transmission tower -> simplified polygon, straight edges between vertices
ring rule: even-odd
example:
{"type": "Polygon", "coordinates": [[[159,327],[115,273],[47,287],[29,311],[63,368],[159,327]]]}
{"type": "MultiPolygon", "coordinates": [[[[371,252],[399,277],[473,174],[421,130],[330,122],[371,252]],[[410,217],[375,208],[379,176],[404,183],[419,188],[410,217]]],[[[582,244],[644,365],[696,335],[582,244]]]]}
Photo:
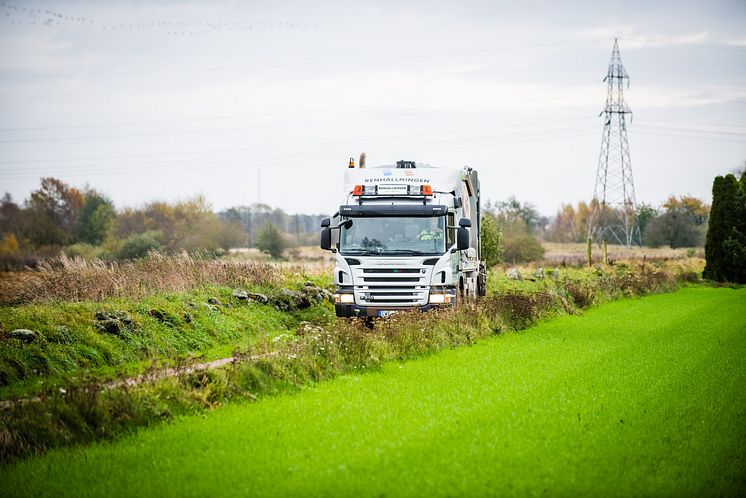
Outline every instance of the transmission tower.
{"type": "Polygon", "coordinates": [[[629,77],[622,63],[617,41],[615,38],[607,74],[604,80],[607,84],[607,95],[605,109],[601,114],[604,118],[604,126],[594,192],[588,228],[588,238],[600,244],[604,240],[629,247],[641,243],[640,232],[636,214],[636,202],[627,134],[627,116],[632,117],[632,113],[624,100],[623,89],[625,81],[629,87],[629,77]]]}

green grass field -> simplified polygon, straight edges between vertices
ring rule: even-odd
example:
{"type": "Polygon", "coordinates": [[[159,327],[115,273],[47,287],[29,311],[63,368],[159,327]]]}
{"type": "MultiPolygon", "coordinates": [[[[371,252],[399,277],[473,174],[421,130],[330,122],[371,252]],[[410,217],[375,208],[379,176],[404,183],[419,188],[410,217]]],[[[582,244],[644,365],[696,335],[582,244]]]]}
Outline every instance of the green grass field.
{"type": "Polygon", "coordinates": [[[507,334],[413,361],[387,364],[378,372],[343,377],[297,393],[266,398],[256,403],[235,403],[201,416],[185,417],[113,443],[103,443],[84,448],[59,450],[0,469],[1,494],[44,496],[264,496],[532,495],[657,496],[744,495],[746,484],[746,289],[687,288],[678,292],[610,303],[577,316],[564,316],[523,332],[507,334]]]}

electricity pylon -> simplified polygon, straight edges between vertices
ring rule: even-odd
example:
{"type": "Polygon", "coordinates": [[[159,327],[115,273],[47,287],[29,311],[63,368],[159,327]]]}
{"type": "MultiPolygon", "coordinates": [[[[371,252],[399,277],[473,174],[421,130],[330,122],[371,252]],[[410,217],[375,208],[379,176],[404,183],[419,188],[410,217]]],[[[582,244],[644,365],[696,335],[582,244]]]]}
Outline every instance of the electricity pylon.
{"type": "Polygon", "coordinates": [[[604,117],[604,125],[594,193],[588,227],[588,238],[600,244],[605,240],[610,243],[622,244],[629,248],[633,244],[641,244],[640,232],[636,214],[636,202],[627,134],[627,114],[632,118],[632,113],[624,100],[623,89],[625,81],[629,87],[629,77],[622,63],[616,38],[615,40],[607,74],[604,80],[607,84],[607,94],[605,110],[600,114],[604,117]]]}

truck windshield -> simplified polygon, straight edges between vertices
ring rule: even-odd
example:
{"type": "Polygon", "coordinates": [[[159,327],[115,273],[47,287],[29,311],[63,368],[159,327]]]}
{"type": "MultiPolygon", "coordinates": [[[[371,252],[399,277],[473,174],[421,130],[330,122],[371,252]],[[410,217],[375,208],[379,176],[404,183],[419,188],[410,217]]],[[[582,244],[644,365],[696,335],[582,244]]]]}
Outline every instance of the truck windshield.
{"type": "Polygon", "coordinates": [[[446,252],[445,216],[418,218],[388,217],[355,218],[350,220],[340,228],[340,252],[344,255],[364,255],[368,254],[383,255],[440,255],[446,252]]]}

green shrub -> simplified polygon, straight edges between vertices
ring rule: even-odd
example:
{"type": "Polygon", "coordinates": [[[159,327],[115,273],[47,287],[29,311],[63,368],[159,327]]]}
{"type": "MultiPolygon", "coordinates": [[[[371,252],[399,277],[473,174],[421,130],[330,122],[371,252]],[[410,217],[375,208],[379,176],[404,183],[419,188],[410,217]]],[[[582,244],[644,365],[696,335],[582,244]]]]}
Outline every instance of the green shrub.
{"type": "Polygon", "coordinates": [[[516,263],[529,262],[539,260],[544,256],[544,249],[536,238],[528,234],[517,234],[506,238],[503,240],[503,259],[507,262],[516,263]]]}
{"type": "Polygon", "coordinates": [[[733,174],[716,177],[713,184],[713,200],[705,247],[706,265],[702,277],[713,280],[746,283],[746,172],[738,182],[733,174]]]}
{"type": "Polygon", "coordinates": [[[161,245],[156,238],[158,232],[145,232],[145,233],[133,235],[124,240],[115,254],[116,259],[123,259],[130,260],[144,258],[149,252],[157,252],[161,250],[161,245]]]}
{"type": "Polygon", "coordinates": [[[645,241],[647,245],[654,248],[667,245],[672,248],[687,247],[692,247],[701,245],[704,237],[703,227],[697,225],[691,214],[687,212],[678,210],[670,210],[665,213],[653,219],[647,226],[645,232],[645,241]]]}
{"type": "Polygon", "coordinates": [[[85,199],[75,226],[75,236],[78,241],[93,245],[99,245],[105,240],[114,223],[116,217],[116,213],[112,201],[92,190],[85,193],[85,199]]]}
{"type": "Polygon", "coordinates": [[[69,257],[80,257],[89,260],[106,258],[107,252],[105,248],[85,243],[79,243],[65,247],[62,252],[69,257]]]}
{"type": "Polygon", "coordinates": [[[502,239],[502,232],[494,217],[489,214],[484,214],[481,219],[481,239],[482,257],[486,262],[488,268],[493,266],[501,262],[503,254],[502,239]]]}
{"type": "Polygon", "coordinates": [[[258,234],[256,245],[261,251],[269,254],[273,258],[277,259],[281,258],[285,249],[286,245],[281,233],[279,232],[271,222],[268,222],[258,234]]]}

